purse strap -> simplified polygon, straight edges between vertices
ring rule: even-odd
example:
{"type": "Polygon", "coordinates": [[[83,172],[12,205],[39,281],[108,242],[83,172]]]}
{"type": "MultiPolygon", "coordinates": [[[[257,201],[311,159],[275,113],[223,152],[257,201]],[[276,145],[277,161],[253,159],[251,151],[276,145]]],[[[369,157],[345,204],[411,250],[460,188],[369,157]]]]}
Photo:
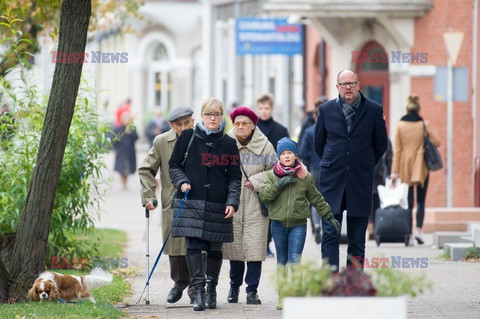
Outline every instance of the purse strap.
{"type": "Polygon", "coordinates": [[[196,132],[195,128],[193,128],[193,133],[191,137],[187,146],[186,153],[185,151],[183,162],[182,160],[181,166],[184,166],[188,156],[189,152],[189,150],[194,139],[196,132]]]}
{"type": "Polygon", "coordinates": [[[426,128],[425,123],[423,120],[422,123],[424,130],[424,137],[428,137],[428,132],[426,128]]]}
{"type": "Polygon", "coordinates": [[[249,180],[249,176],[246,173],[244,167],[242,163],[241,157],[240,156],[239,161],[240,167],[242,172],[246,178],[247,182],[249,180]]]}

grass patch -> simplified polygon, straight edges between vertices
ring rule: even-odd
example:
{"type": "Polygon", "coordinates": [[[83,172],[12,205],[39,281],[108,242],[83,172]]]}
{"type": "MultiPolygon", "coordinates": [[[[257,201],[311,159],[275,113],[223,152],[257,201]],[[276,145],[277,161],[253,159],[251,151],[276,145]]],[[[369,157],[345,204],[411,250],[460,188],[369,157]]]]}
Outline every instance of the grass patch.
{"type": "Polygon", "coordinates": [[[473,244],[473,247],[469,248],[464,258],[466,260],[472,260],[476,261],[480,259],[480,248],[473,244]]]}
{"type": "Polygon", "coordinates": [[[1,317],[7,319],[34,318],[48,318],[52,319],[75,318],[92,318],[115,319],[126,315],[124,313],[107,304],[101,304],[98,300],[96,305],[88,301],[83,301],[75,304],[66,304],[46,302],[38,303],[32,303],[32,302],[20,304],[2,305],[0,307],[1,317]]]}
{"type": "Polygon", "coordinates": [[[127,240],[127,234],[123,231],[112,229],[104,229],[96,228],[93,232],[86,234],[77,234],[76,238],[83,240],[86,240],[87,243],[92,246],[97,246],[99,256],[106,257],[111,257],[113,258],[120,257],[123,251],[123,247],[127,240]]]}
{"type": "Polygon", "coordinates": [[[450,253],[450,247],[445,247],[443,253],[438,256],[437,258],[438,260],[449,261],[451,260],[450,253]]]}
{"type": "MultiPolygon", "coordinates": [[[[0,317],[8,319],[31,318],[49,318],[53,319],[76,318],[95,319],[93,318],[114,319],[127,316],[125,313],[115,308],[115,304],[122,302],[125,296],[131,293],[131,289],[122,277],[115,275],[112,284],[108,286],[94,289],[91,292],[97,303],[95,304],[88,301],[77,301],[74,303],[58,303],[46,302],[36,303],[32,302],[11,304],[0,304],[0,317]]],[[[117,230],[107,229],[96,229],[88,235],[78,235],[79,238],[86,239],[92,244],[98,244],[99,255],[115,258],[120,257],[127,239],[126,233],[117,230]]],[[[84,275],[87,270],[63,269],[55,269],[56,272],[75,275],[84,275]]]]}

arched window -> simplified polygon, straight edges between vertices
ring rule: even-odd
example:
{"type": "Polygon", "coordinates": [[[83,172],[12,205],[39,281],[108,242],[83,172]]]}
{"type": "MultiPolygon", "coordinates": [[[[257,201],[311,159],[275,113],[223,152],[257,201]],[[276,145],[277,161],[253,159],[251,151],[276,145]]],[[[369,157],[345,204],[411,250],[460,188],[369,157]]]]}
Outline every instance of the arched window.
{"type": "Polygon", "coordinates": [[[168,113],[168,109],[170,104],[171,94],[171,88],[170,59],[167,48],[163,42],[158,41],[152,44],[149,55],[150,60],[149,69],[149,87],[153,89],[152,96],[149,100],[150,107],[155,107],[160,106],[164,113],[168,113]]]}
{"type": "Polygon", "coordinates": [[[153,61],[163,61],[168,60],[168,55],[167,50],[164,44],[162,43],[157,43],[154,47],[152,51],[152,56],[151,56],[153,61]]]}
{"type": "Polygon", "coordinates": [[[389,58],[387,54],[383,48],[379,43],[375,41],[370,41],[362,50],[362,58],[364,57],[366,58],[365,62],[360,64],[361,71],[388,70],[388,62],[389,58]]]}

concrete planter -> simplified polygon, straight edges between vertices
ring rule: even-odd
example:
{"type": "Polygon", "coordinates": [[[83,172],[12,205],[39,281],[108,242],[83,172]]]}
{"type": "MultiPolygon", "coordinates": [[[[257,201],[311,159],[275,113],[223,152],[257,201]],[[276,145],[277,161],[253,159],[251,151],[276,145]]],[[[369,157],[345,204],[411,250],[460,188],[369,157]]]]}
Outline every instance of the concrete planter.
{"type": "Polygon", "coordinates": [[[344,318],[367,319],[383,318],[396,319],[407,319],[407,296],[400,296],[398,297],[288,297],[283,299],[283,319],[312,318],[344,318]]]}

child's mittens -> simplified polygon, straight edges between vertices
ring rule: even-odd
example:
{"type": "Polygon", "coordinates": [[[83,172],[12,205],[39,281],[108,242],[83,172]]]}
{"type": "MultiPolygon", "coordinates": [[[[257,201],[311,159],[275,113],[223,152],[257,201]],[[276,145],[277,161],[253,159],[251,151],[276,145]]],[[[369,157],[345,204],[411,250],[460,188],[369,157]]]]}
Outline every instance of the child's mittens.
{"type": "Polygon", "coordinates": [[[336,230],[338,235],[340,235],[341,231],[341,227],[340,222],[337,221],[339,220],[336,220],[333,214],[332,214],[330,210],[328,213],[323,216],[326,219],[334,226],[336,230]]]}
{"type": "Polygon", "coordinates": [[[294,182],[295,181],[295,177],[288,176],[284,176],[275,182],[276,187],[279,189],[283,189],[284,188],[288,185],[294,182]]]}
{"type": "Polygon", "coordinates": [[[335,227],[336,230],[338,235],[340,235],[341,231],[341,227],[339,221],[334,218],[330,220],[329,220],[331,224],[335,227]]]}

